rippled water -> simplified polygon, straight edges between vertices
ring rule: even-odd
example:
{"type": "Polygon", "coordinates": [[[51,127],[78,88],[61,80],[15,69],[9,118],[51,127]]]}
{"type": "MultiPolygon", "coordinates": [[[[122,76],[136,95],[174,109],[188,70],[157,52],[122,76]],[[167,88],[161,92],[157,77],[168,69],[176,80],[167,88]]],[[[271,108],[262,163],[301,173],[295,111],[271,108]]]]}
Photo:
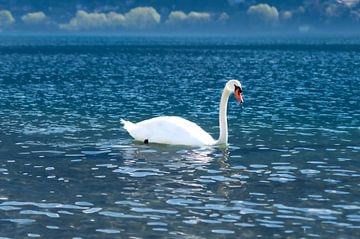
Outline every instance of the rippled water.
{"type": "Polygon", "coordinates": [[[0,49],[0,236],[10,238],[35,237],[94,238],[119,237],[154,238],[162,237],[181,238],[301,238],[360,238],[360,46],[356,44],[341,44],[302,40],[291,43],[270,43],[230,40],[145,39],[66,37],[18,37],[3,37],[0,49]],[[179,115],[196,122],[216,138],[218,134],[218,104],[223,86],[231,78],[241,79],[243,85],[245,104],[241,109],[232,97],[229,104],[229,145],[228,149],[146,145],[135,143],[119,124],[120,118],[136,121],[159,115],[179,115]]]}

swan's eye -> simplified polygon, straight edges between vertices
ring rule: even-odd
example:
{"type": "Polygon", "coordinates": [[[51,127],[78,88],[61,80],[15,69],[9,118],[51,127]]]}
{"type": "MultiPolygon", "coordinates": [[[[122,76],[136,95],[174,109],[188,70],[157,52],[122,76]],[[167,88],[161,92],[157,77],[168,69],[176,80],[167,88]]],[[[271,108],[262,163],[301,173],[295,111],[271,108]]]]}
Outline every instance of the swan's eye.
{"type": "Polygon", "coordinates": [[[243,92],[241,88],[239,86],[235,85],[234,85],[235,86],[235,90],[233,91],[241,93],[243,92]]]}

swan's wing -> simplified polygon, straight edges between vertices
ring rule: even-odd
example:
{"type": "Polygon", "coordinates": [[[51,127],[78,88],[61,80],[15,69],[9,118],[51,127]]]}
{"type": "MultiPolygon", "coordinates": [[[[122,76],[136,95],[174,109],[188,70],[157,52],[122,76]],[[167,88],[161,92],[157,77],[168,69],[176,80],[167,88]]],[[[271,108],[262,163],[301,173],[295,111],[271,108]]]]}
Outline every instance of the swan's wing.
{"type": "Polygon", "coordinates": [[[180,117],[170,116],[164,116],[160,117],[157,117],[134,124],[125,120],[124,127],[130,134],[134,138],[139,141],[143,141],[147,139],[151,143],[175,144],[182,145],[210,145],[215,143],[215,141],[209,134],[196,124],[180,117]]]}
{"type": "Polygon", "coordinates": [[[136,128],[136,124],[132,123],[132,122],[124,120],[125,119],[120,119],[120,121],[123,125],[123,128],[127,130],[128,132],[131,131],[135,126],[136,128]]]}

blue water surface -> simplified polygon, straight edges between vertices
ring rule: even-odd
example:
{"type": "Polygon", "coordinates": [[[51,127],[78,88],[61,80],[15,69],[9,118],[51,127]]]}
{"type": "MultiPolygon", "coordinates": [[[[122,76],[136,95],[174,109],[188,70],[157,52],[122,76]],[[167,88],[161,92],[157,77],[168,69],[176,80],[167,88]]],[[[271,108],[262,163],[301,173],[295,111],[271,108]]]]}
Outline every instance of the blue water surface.
{"type": "Polygon", "coordinates": [[[14,36],[0,36],[0,237],[11,238],[39,237],[46,238],[302,238],[360,238],[360,42],[355,39],[272,39],[182,38],[54,36],[14,36]],[[241,108],[232,96],[229,103],[229,147],[224,149],[215,147],[195,148],[178,146],[146,145],[134,142],[118,122],[121,117],[134,122],[161,115],[178,115],[197,123],[216,138],[218,134],[218,106],[222,89],[228,79],[240,79],[243,85],[245,103],[241,108]]]}

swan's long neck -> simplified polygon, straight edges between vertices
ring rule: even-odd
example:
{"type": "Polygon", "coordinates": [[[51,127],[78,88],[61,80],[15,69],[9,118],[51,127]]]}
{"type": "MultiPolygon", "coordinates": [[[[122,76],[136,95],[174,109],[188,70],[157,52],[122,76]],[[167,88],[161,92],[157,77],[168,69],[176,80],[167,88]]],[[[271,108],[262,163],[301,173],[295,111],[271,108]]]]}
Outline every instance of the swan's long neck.
{"type": "Polygon", "coordinates": [[[219,138],[217,141],[218,144],[227,144],[228,140],[228,135],[227,116],[227,108],[228,100],[230,95],[230,91],[228,91],[225,87],[224,90],[223,90],[220,103],[219,120],[220,133],[219,138]]]}

